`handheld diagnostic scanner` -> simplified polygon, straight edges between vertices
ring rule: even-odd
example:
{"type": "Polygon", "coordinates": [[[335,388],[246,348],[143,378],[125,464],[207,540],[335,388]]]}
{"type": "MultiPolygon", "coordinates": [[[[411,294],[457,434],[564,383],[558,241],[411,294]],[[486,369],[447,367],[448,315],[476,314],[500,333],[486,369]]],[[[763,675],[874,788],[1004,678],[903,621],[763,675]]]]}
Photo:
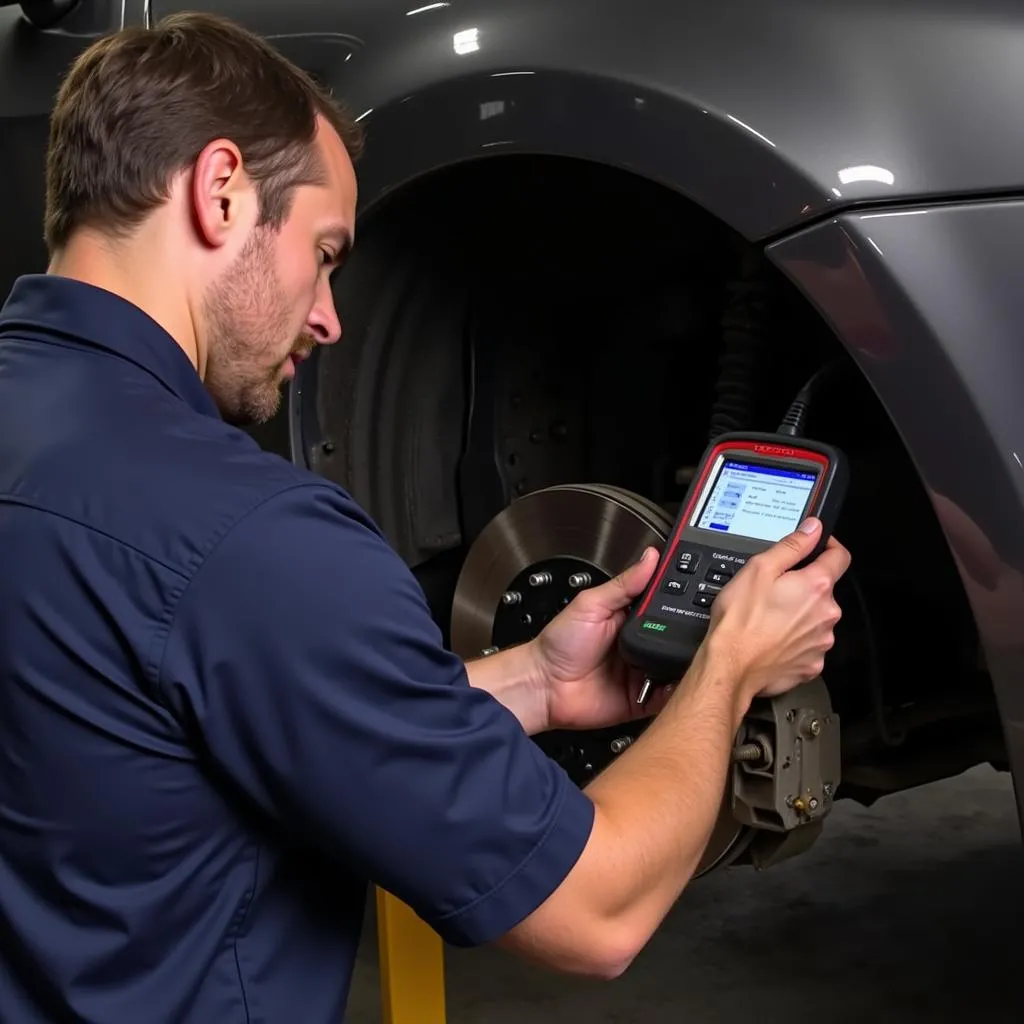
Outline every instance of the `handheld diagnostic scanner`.
{"type": "Polygon", "coordinates": [[[781,433],[736,432],[721,435],[708,446],[699,463],[651,582],[630,610],[618,641],[623,660],[645,672],[647,679],[639,703],[645,703],[652,684],[676,683],[688,667],[707,631],[714,599],[751,556],[774,545],[811,515],[820,518],[824,527],[817,546],[801,566],[817,557],[828,541],[845,497],[849,473],[844,455],[832,446],[781,433]]]}

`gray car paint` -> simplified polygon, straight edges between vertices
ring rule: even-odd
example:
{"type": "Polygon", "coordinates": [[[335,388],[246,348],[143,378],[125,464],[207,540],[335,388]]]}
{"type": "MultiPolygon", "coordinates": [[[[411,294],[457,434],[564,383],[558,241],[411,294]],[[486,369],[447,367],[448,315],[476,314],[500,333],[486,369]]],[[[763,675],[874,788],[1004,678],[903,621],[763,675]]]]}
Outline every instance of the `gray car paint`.
{"type": "MultiPolygon", "coordinates": [[[[845,214],[771,245],[767,254],[806,294],[844,342],[896,424],[937,511],[972,606],[1000,708],[1020,807],[1024,762],[1024,406],[1020,399],[1024,362],[1021,327],[1024,322],[1024,290],[1020,287],[1024,202],[986,202],[845,214]]],[[[913,523],[889,523],[893,560],[915,560],[913,523]]],[[[907,636],[907,644],[935,644],[935,636],[907,636]]],[[[879,495],[879,515],[885,515],[885,495],[879,495]]]]}
{"type": "MultiPolygon", "coordinates": [[[[951,204],[952,200],[1024,193],[1024,134],[1017,125],[1024,88],[1024,8],[1007,0],[905,0],[901,3],[788,0],[774,4],[688,0],[518,0],[453,0],[445,6],[416,0],[200,0],[182,5],[152,0],[152,17],[185,7],[224,12],[270,37],[285,52],[333,86],[363,119],[369,146],[359,171],[363,212],[394,188],[445,164],[508,152],[548,152],[583,157],[633,169],[690,197],[749,238],[777,240],[768,251],[830,322],[884,402],[926,483],[935,496],[975,611],[1005,722],[1019,798],[1024,800],[1024,599],[1022,593],[1024,415],[1015,394],[1024,359],[1018,333],[1024,305],[1015,262],[1024,241],[1024,208],[1013,202],[951,204]],[[977,525],[982,554],[964,548],[957,509],[977,525]],[[855,212],[851,207],[906,202],[935,203],[932,209],[855,212]],[[456,35],[473,29],[478,49],[456,48],[456,35]]],[[[15,10],[0,10],[0,133],[38,131],[63,68],[90,35],[14,33],[15,10]]],[[[16,244],[0,255],[0,285],[11,268],[38,269],[39,190],[25,187],[7,228],[16,244]]],[[[893,558],[915,558],[912,524],[893,523],[893,558]]]]}
{"type": "Polygon", "coordinates": [[[444,6],[425,0],[206,0],[202,5],[153,0],[153,15],[196,6],[223,12],[272,37],[287,35],[290,53],[318,47],[325,77],[364,120],[372,141],[362,172],[365,200],[437,164],[519,150],[565,153],[623,165],[684,192],[749,238],[766,237],[853,203],[948,194],[1010,192],[1024,188],[1024,132],[1017,130],[1024,91],[1024,7],[1009,0],[786,0],[770,4],[757,0],[453,0],[444,6]],[[327,32],[358,40],[350,59],[332,64],[327,32]],[[476,30],[477,49],[455,46],[456,34],[476,30]]]}

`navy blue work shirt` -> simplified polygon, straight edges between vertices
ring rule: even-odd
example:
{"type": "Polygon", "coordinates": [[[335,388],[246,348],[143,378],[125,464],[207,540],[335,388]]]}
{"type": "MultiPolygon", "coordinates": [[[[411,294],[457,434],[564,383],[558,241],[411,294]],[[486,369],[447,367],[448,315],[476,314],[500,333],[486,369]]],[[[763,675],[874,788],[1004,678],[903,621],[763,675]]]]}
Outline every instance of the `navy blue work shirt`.
{"type": "Polygon", "coordinates": [[[0,1022],[25,1024],[74,1020],[108,1024],[337,1024],[342,1019],[369,880],[413,906],[452,945],[482,944],[503,934],[542,902],[575,864],[592,827],[592,804],[525,734],[515,717],[490,695],[469,686],[463,662],[444,648],[418,583],[373,524],[342,489],[263,450],[245,433],[225,423],[180,346],[141,310],[107,291],[68,279],[41,275],[19,278],[0,319],[0,1022]]]}

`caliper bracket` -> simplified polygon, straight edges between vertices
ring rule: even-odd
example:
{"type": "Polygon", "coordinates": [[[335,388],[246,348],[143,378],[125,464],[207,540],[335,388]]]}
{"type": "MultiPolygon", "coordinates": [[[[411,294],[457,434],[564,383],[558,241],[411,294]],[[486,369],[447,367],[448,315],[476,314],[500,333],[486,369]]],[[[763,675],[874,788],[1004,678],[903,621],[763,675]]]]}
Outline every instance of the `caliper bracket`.
{"type": "Polygon", "coordinates": [[[777,697],[755,700],[743,721],[734,752],[732,774],[732,810],[738,821],[760,832],[749,851],[756,867],[765,867],[803,851],[814,842],[821,828],[822,820],[830,811],[841,777],[839,716],[834,712],[825,682],[819,677],[777,697]]]}

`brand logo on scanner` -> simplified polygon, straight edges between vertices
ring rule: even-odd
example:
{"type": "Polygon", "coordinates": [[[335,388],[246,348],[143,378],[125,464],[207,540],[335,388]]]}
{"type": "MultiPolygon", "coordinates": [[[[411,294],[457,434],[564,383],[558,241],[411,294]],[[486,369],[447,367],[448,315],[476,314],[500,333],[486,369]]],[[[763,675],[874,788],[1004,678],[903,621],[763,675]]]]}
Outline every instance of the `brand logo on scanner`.
{"type": "Polygon", "coordinates": [[[754,450],[761,453],[783,455],[792,455],[794,456],[799,454],[797,450],[793,448],[784,447],[780,446],[763,444],[754,444],[753,447],[754,450]]]}
{"type": "Polygon", "coordinates": [[[642,626],[643,629],[661,632],[665,632],[666,628],[665,624],[649,621],[645,621],[642,626]]]}

